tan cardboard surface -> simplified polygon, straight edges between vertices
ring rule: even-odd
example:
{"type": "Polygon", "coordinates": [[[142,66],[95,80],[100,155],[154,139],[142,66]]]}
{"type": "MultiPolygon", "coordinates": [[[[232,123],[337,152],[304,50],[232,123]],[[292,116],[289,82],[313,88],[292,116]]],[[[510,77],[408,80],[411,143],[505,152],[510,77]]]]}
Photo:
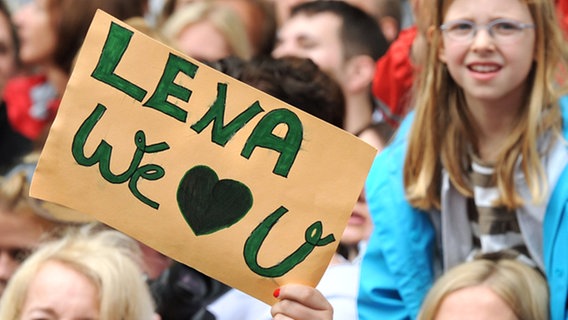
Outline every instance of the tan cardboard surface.
{"type": "Polygon", "coordinates": [[[35,173],[31,190],[31,196],[69,207],[91,215],[169,256],[270,304],[274,302],[272,290],[285,283],[317,284],[332,257],[375,154],[375,149],[351,135],[177,52],[99,11],[94,19],[78,59],[35,173]]]}

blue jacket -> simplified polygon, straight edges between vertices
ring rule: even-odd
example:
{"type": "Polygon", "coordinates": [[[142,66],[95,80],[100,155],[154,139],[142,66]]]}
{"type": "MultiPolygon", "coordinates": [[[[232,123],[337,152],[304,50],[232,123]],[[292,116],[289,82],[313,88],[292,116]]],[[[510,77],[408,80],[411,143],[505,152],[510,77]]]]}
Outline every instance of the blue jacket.
{"type": "MultiPolygon", "coordinates": [[[[367,199],[375,226],[362,263],[360,287],[358,302],[359,316],[360,320],[391,319],[415,319],[419,311],[422,301],[435,279],[436,232],[428,213],[415,209],[406,201],[403,180],[403,167],[407,143],[406,138],[413,120],[412,113],[402,124],[396,137],[389,147],[382,151],[373,164],[366,185],[367,199]]],[[[551,320],[568,320],[568,166],[565,166],[551,194],[544,219],[543,226],[544,264],[550,291],[550,304],[551,320]]],[[[568,141],[568,97],[562,97],[561,104],[563,123],[563,136],[568,141]]]]}

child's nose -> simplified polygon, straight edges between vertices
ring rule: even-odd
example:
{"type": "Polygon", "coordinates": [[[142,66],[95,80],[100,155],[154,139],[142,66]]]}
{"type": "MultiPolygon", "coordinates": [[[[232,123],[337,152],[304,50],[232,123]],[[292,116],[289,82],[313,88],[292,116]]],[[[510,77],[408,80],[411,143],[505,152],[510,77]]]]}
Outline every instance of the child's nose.
{"type": "Polygon", "coordinates": [[[475,50],[484,50],[489,48],[493,49],[495,44],[495,40],[488,29],[486,28],[480,28],[474,33],[472,41],[472,49],[475,50]]]}

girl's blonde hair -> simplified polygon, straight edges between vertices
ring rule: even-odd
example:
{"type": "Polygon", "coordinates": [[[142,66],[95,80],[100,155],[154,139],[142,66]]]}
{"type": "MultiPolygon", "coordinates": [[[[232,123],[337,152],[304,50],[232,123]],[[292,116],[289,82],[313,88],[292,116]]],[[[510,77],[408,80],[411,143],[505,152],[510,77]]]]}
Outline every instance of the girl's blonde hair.
{"type": "Polygon", "coordinates": [[[488,288],[503,300],[511,309],[519,319],[535,319],[544,320],[548,319],[548,303],[549,297],[546,281],[540,273],[518,261],[506,259],[496,261],[481,259],[459,265],[449,271],[436,282],[425,298],[417,320],[431,320],[435,319],[443,300],[452,293],[461,289],[478,286],[484,286],[488,288]]]}
{"type": "Polygon", "coordinates": [[[2,297],[0,304],[0,319],[19,319],[28,293],[28,289],[35,276],[44,264],[50,261],[55,261],[63,264],[73,269],[83,275],[91,281],[98,290],[100,302],[100,319],[117,320],[151,320],[154,316],[154,308],[152,299],[140,268],[140,249],[135,241],[117,231],[107,229],[99,230],[89,225],[72,231],[61,239],[44,244],[23,263],[11,279],[2,297]]]}
{"type": "MultiPolygon", "coordinates": [[[[427,60],[421,70],[415,92],[416,112],[409,138],[409,142],[404,169],[404,180],[408,199],[413,206],[422,209],[440,208],[440,195],[442,166],[447,170],[452,183],[460,193],[468,197],[472,195],[472,188],[467,180],[468,161],[468,146],[476,147],[477,141],[469,112],[466,105],[463,91],[451,77],[445,65],[438,58],[438,53],[441,46],[441,33],[439,27],[443,22],[444,16],[453,0],[425,0],[424,6],[430,5],[432,16],[431,36],[427,52],[427,60]]],[[[527,80],[526,104],[521,108],[518,120],[495,163],[495,178],[501,197],[499,204],[511,209],[515,209],[524,203],[515,189],[514,179],[515,169],[520,158],[520,165],[534,201],[540,202],[547,190],[545,174],[540,162],[537,141],[545,132],[553,131],[559,134],[562,124],[558,101],[561,94],[566,92],[566,77],[568,50],[559,27],[552,0],[519,0],[527,5],[534,21],[536,38],[535,47],[535,62],[527,80]]]]}

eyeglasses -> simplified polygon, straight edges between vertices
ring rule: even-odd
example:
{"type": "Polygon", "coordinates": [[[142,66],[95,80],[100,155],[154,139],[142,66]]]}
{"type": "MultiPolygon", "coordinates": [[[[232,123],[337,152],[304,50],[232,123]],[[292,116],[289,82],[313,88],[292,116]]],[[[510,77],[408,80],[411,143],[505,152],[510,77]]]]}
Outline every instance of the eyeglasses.
{"type": "Polygon", "coordinates": [[[513,42],[518,39],[523,34],[524,29],[535,28],[535,24],[529,24],[507,19],[496,19],[485,25],[478,25],[471,21],[467,20],[454,20],[441,25],[440,28],[447,36],[450,39],[457,42],[467,42],[472,40],[476,36],[479,29],[486,29],[489,34],[496,42],[507,43],[513,42]]]}

